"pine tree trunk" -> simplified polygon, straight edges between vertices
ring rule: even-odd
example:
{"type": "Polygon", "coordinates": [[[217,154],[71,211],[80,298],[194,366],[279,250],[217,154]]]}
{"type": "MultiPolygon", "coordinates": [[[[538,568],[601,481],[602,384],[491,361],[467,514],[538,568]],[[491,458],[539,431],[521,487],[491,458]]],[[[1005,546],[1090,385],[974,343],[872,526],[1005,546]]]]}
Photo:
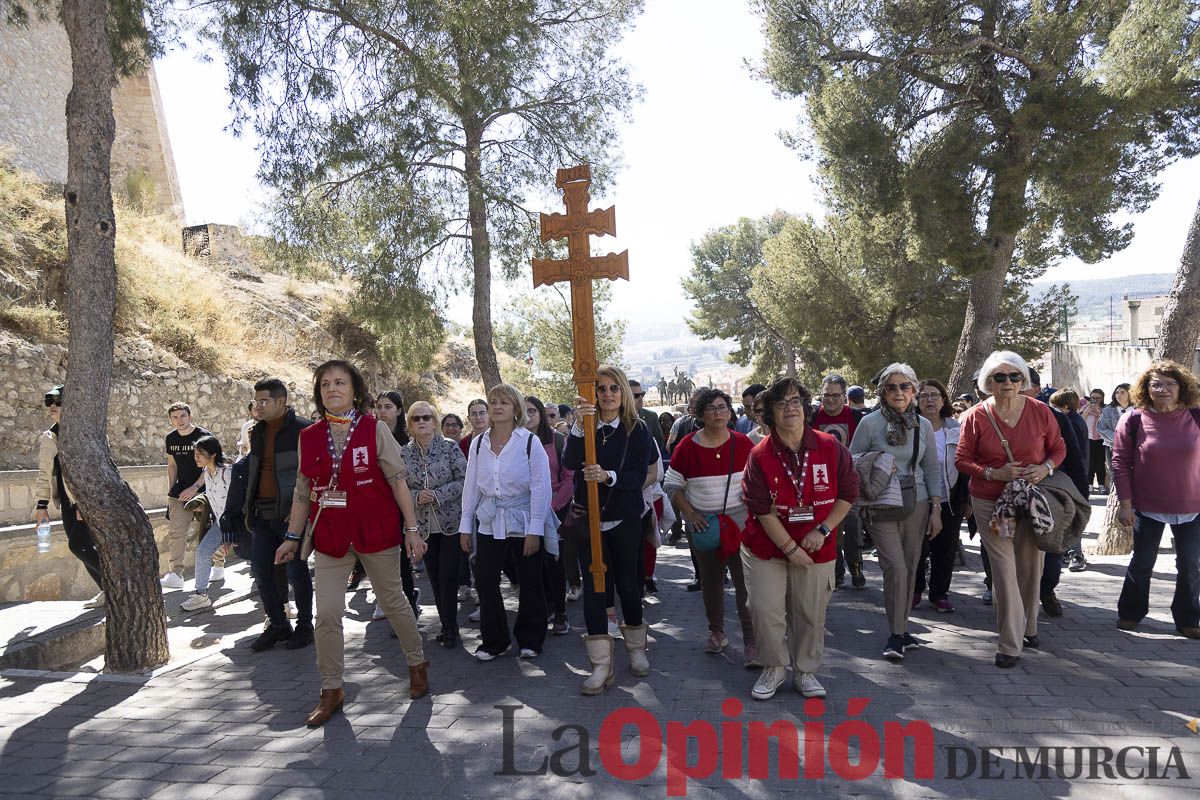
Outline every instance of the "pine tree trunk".
{"type": "Polygon", "coordinates": [[[1126,526],[1121,524],[1117,517],[1120,506],[1115,488],[1109,492],[1106,504],[1104,525],[1100,533],[1094,555],[1115,556],[1128,555],[1132,552],[1133,538],[1133,531],[1132,526],[1126,526]]]}
{"type": "Polygon", "coordinates": [[[106,27],[108,8],[105,0],[64,0],[62,17],[68,35],[72,62],[72,86],[67,99],[68,171],[65,195],[68,243],[67,300],[69,355],[60,440],[65,477],[97,542],[107,601],[106,670],[119,672],[142,671],[164,664],[168,658],[165,611],[157,574],[158,552],[150,523],[131,488],[120,478],[107,443],[108,403],[112,377],[116,274],[114,252],[116,231],[111,189],[110,160],[115,131],[111,93],[116,80],[106,27]]]}
{"type": "Polygon", "coordinates": [[[974,396],[975,384],[973,376],[994,349],[999,328],[1000,310],[1005,283],[1015,245],[1015,236],[1006,235],[992,250],[990,268],[971,277],[966,315],[950,375],[949,388],[951,396],[967,393],[974,396]]]}
{"type": "Polygon", "coordinates": [[[1171,359],[1190,369],[1193,365],[1197,343],[1200,339],[1200,204],[1198,204],[1187,238],[1180,264],[1161,325],[1155,356],[1159,359],[1171,359]]]}
{"type": "Polygon", "coordinates": [[[470,242],[474,273],[473,310],[473,330],[476,358],[486,391],[502,382],[496,351],[494,347],[491,308],[490,236],[487,227],[487,207],[482,181],[482,132],[467,124],[464,166],[468,193],[468,217],[470,232],[470,242]]]}

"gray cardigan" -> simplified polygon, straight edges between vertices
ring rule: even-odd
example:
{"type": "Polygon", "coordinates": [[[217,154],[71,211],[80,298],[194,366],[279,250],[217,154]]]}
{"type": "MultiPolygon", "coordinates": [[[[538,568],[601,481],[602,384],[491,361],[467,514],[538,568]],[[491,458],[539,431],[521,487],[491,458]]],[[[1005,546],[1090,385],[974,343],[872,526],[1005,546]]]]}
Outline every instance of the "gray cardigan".
{"type": "MultiPolygon", "coordinates": [[[[910,476],[909,463],[912,457],[914,431],[909,431],[905,444],[894,446],[887,443],[887,422],[881,410],[864,416],[859,422],[849,448],[852,454],[872,452],[886,452],[892,455],[896,462],[898,478],[903,479],[910,476]]],[[[922,437],[918,452],[918,458],[914,471],[916,498],[919,502],[934,496],[940,496],[941,480],[934,432],[929,421],[918,415],[922,437]]]]}

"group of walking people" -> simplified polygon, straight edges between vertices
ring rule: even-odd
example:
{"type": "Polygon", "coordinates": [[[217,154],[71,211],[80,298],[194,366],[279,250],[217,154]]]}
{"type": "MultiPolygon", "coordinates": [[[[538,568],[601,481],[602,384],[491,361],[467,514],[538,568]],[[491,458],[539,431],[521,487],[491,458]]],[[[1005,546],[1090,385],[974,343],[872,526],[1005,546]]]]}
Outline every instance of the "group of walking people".
{"type": "MultiPolygon", "coordinates": [[[[172,417],[179,438],[190,442],[195,470],[173,472],[172,494],[184,508],[202,489],[214,521],[199,539],[194,593],[182,606],[187,611],[208,607],[208,582],[240,534],[252,536],[252,569],[269,621],[251,646],[261,651],[281,642],[293,650],[314,641],[322,691],[307,723],[320,726],[343,707],[345,594],[356,569],[364,571],[406,657],[412,699],[430,692],[429,662],[419,630],[410,565],[425,562],[440,625],[435,641],[446,649],[459,647],[459,589],[470,575],[479,603],[477,660],[489,662],[516,648],[520,658],[539,659],[550,634],[568,633],[566,603],[581,596],[589,670],[581,693],[600,694],[616,679],[615,640],[622,640],[630,673],[644,679],[651,671],[644,597],[655,590],[653,551],[673,509],[689,542],[708,625],[706,652],[725,652],[726,574],[732,583],[745,667],[760,669],[750,695],[767,700],[789,679],[804,697],[825,697],[820,680],[828,603],[847,571],[860,588],[859,530],[867,529],[883,570],[884,658],[899,662],[922,644],[910,630],[910,613],[924,588],[927,561],[929,601],[940,611],[954,611],[948,595],[963,520],[973,518],[988,561],[997,615],[996,665],[1006,669],[1039,644],[1038,617],[1050,541],[1078,542],[1089,513],[1086,488],[1060,471],[1069,454],[1058,412],[1030,395],[1036,380],[1020,355],[1003,350],[990,355],[977,374],[980,401],[958,414],[941,382],[920,378],[906,363],[889,364],[876,377],[881,400],[874,412],[845,414],[846,382],[833,376],[822,384],[819,404],[796,378],[782,378],[743,399],[755,425],[739,432],[733,400],[720,389],[702,388],[692,398],[690,433],[676,424],[667,449],[657,417],[641,407],[642,393],[618,367],[599,368],[594,403],[578,396],[568,412],[502,383],[468,406],[469,435],[461,419],[420,400],[406,408],[394,391],[372,398],[362,375],[349,361],[331,360],[315,369],[312,394],[315,422],[296,416],[281,380],[259,381],[245,456],[231,465],[216,438],[172,417]],[[593,585],[587,499],[589,483],[598,489],[604,587],[593,585]],[[501,589],[502,574],[518,589],[517,611],[511,625],[501,589]],[[585,458],[583,425],[595,425],[595,461],[585,458]],[[284,610],[289,582],[299,607],[294,628],[284,610]]],[[[1151,573],[1165,525],[1175,536],[1178,577],[1171,610],[1180,634],[1200,639],[1200,395],[1194,375],[1174,362],[1155,362],[1128,390],[1128,409],[1084,423],[1103,433],[1112,416],[1111,472],[1124,521],[1134,528],[1134,549],[1118,608],[1120,628],[1132,631],[1147,614],[1151,573]]],[[[57,425],[43,439],[37,518],[55,501],[81,526],[53,447],[57,425]]],[[[95,545],[72,535],[72,549],[102,583],[95,545]]],[[[56,424],[63,389],[45,395],[56,424]]]]}

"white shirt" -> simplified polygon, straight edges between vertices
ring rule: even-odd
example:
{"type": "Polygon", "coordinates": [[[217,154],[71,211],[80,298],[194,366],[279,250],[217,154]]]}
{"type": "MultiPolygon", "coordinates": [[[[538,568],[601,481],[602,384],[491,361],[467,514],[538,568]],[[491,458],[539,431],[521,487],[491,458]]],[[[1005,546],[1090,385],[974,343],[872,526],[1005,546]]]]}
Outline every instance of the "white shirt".
{"type": "Polygon", "coordinates": [[[218,522],[225,509],[232,475],[232,467],[227,465],[217,468],[216,474],[211,474],[204,470],[203,475],[205,479],[205,492],[208,504],[218,522]]]}
{"type": "Polygon", "coordinates": [[[258,420],[250,419],[245,422],[241,426],[236,444],[240,455],[245,455],[249,453],[251,445],[250,438],[250,432],[257,423],[258,420]]]}
{"type": "Polygon", "coordinates": [[[462,496],[462,511],[459,533],[474,533],[478,519],[479,533],[503,540],[509,534],[542,536],[550,504],[551,486],[548,456],[544,448],[536,441],[527,449],[527,443],[534,434],[523,428],[516,428],[497,456],[491,449],[490,428],[472,441],[468,451],[468,460],[462,496]],[[502,507],[515,505],[523,507],[507,513],[501,512],[487,521],[479,520],[477,514],[482,503],[486,507],[490,502],[502,507]],[[507,519],[520,521],[523,530],[509,530],[510,525],[503,523],[507,519]]]}

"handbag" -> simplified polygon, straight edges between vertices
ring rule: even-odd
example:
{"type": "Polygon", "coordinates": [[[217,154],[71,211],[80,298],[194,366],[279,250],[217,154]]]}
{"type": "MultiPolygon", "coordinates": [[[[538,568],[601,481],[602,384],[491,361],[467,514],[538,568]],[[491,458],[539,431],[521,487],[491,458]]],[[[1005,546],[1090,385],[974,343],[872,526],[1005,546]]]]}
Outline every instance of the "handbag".
{"type": "Polygon", "coordinates": [[[901,506],[873,506],[868,508],[870,520],[877,522],[901,522],[908,519],[914,512],[916,508],[916,489],[915,470],[921,433],[920,420],[914,430],[913,445],[913,450],[909,465],[909,475],[899,480],[902,502],[901,506]]]}
{"type": "Polygon", "coordinates": [[[736,522],[726,515],[728,492],[731,485],[734,457],[734,437],[730,434],[728,458],[729,468],[721,512],[717,513],[709,513],[705,515],[706,527],[700,530],[692,532],[692,546],[697,550],[704,552],[716,550],[722,545],[722,529],[728,529],[730,525],[736,530],[736,522]]]}
{"type": "MultiPolygon", "coordinates": [[[[572,500],[568,507],[559,527],[560,538],[568,538],[580,543],[585,542],[590,539],[590,529],[588,521],[588,510],[586,505],[582,505],[572,500]]],[[[619,474],[623,469],[628,451],[630,437],[627,435],[617,471],[619,474]]],[[[601,520],[612,497],[611,491],[600,511],[601,520]]]]}

